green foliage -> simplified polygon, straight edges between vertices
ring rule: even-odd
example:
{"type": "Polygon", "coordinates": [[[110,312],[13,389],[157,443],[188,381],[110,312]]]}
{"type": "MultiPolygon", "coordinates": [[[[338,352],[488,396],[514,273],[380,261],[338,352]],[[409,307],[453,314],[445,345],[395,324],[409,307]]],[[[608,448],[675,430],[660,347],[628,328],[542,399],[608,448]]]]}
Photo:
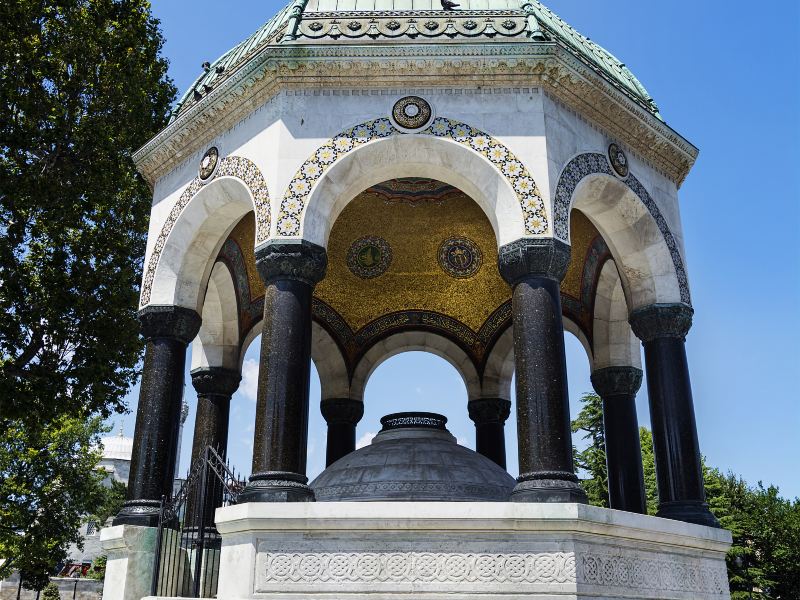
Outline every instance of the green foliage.
{"type": "MultiPolygon", "coordinates": [[[[733,543],[727,557],[729,580],[732,600],[756,599],[765,600],[794,600],[800,598],[800,499],[790,501],[780,497],[778,489],[773,486],[765,487],[760,483],[755,487],[748,486],[745,481],[731,473],[724,475],[703,465],[707,502],[723,527],[732,531],[733,543]]],[[[583,394],[583,408],[572,424],[573,432],[584,431],[590,446],[581,452],[575,451],[576,465],[591,476],[582,482],[592,505],[607,506],[607,475],[602,420],[602,402],[595,394],[583,394]]],[[[657,482],[652,434],[646,427],[639,428],[648,515],[656,514],[658,506],[657,482]]]]}
{"type": "Polygon", "coordinates": [[[640,427],[639,430],[640,443],[642,455],[643,471],[647,508],[648,514],[655,515],[658,509],[658,497],[657,482],[655,466],[655,459],[653,447],[652,433],[645,427],[640,427]]]}
{"type": "Polygon", "coordinates": [[[587,473],[589,477],[581,481],[591,504],[604,507],[609,507],[608,492],[608,479],[603,421],[602,400],[597,394],[587,393],[580,398],[583,406],[576,419],[572,421],[572,432],[584,431],[583,439],[589,441],[589,445],[582,451],[573,450],[576,466],[587,473]]]}
{"type": "Polygon", "coordinates": [[[777,599],[800,598],[800,500],[790,501],[779,496],[779,491],[775,486],[764,487],[761,482],[755,487],[748,486],[746,482],[732,473],[724,475],[717,469],[704,469],[704,475],[707,499],[713,512],[723,526],[732,532],[733,544],[727,558],[731,595],[734,600],[749,598],[777,599]]]}
{"type": "Polygon", "coordinates": [[[0,214],[0,412],[4,419],[38,420],[58,413],[107,415],[124,409],[122,399],[135,378],[141,349],[135,314],[151,197],[146,183],[137,175],[130,155],[165,124],[175,89],[166,77],[167,63],[159,54],[163,41],[147,0],[17,0],[0,4],[0,214]]]}
{"type": "Polygon", "coordinates": [[[87,574],[88,578],[96,580],[104,580],[105,572],[107,561],[107,555],[98,555],[94,560],[87,574]]]}
{"type": "Polygon", "coordinates": [[[95,521],[98,527],[103,527],[108,518],[117,514],[120,510],[126,497],[127,487],[122,483],[112,479],[107,487],[103,487],[101,495],[102,496],[100,504],[94,513],[88,520],[95,521]]]}
{"type": "Polygon", "coordinates": [[[80,517],[101,507],[94,470],[98,458],[92,444],[99,431],[99,418],[125,410],[123,398],[136,377],[142,348],[135,319],[139,282],[151,197],[148,186],[136,172],[131,154],[165,125],[175,90],[166,75],[167,63],[160,55],[163,39],[146,0],[18,0],[0,3],[0,312],[0,487],[0,556],[6,560],[0,575],[18,567],[26,582],[41,589],[47,573],[64,555],[63,547],[76,540],[80,517]]]}
{"type": "Polygon", "coordinates": [[[45,424],[38,425],[17,421],[6,421],[8,428],[0,437],[0,471],[3,475],[0,485],[0,556],[10,558],[0,569],[0,579],[8,576],[13,569],[19,570],[26,585],[38,590],[47,584],[49,571],[66,557],[65,547],[71,543],[80,543],[79,527],[86,513],[100,506],[104,496],[102,485],[103,474],[96,469],[100,456],[97,445],[103,428],[99,417],[86,420],[62,415],[45,424]]]}
{"type": "Polygon", "coordinates": [[[58,587],[56,584],[51,582],[45,586],[41,595],[41,600],[60,600],[60,595],[58,587]]]}

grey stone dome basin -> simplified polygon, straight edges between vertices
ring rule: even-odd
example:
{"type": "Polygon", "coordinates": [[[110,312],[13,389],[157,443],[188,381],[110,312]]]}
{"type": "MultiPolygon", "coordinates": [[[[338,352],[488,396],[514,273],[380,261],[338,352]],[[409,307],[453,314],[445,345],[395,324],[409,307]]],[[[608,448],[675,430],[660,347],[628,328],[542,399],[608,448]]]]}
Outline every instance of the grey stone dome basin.
{"type": "Polygon", "coordinates": [[[445,427],[447,417],[431,413],[397,413],[381,418],[383,429],[376,435],[371,444],[343,457],[328,467],[310,484],[318,502],[353,501],[507,501],[516,482],[507,472],[492,461],[474,451],[457,444],[456,440],[445,427]]]}

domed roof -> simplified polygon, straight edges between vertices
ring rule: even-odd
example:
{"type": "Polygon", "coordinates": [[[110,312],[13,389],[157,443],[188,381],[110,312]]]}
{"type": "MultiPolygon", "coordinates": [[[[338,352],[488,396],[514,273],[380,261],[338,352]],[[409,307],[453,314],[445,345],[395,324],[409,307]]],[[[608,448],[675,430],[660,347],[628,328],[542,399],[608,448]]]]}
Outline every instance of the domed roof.
{"type": "Polygon", "coordinates": [[[446,417],[431,413],[398,413],[381,418],[383,428],[375,437],[370,445],[349,454],[332,464],[310,484],[318,502],[343,501],[507,501],[516,481],[503,469],[489,459],[456,443],[456,439],[445,429],[446,417]]]}
{"type": "Polygon", "coordinates": [[[301,44],[389,44],[478,42],[490,44],[506,41],[534,44],[556,44],[565,49],[601,76],[609,83],[656,117],[660,118],[656,104],[630,70],[609,52],[579,33],[537,0],[455,0],[456,9],[443,10],[445,4],[454,0],[295,0],[270,19],[252,35],[211,63],[204,63],[204,71],[180,100],[173,113],[173,119],[203,98],[257,56],[271,48],[301,44]]]}
{"type": "Polygon", "coordinates": [[[131,460],[133,443],[133,438],[124,436],[121,428],[119,434],[115,436],[104,437],[101,439],[102,451],[102,459],[113,460],[111,459],[131,460]]]}

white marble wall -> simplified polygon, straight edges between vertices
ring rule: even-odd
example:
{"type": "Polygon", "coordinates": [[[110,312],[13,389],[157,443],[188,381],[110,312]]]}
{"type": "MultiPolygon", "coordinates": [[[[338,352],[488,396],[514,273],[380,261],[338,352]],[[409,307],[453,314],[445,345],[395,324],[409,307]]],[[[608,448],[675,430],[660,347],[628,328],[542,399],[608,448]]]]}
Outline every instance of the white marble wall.
{"type": "Polygon", "coordinates": [[[731,540],[729,532],[674,521],[575,504],[457,503],[312,503],[275,505],[247,504],[217,510],[217,524],[223,539],[218,597],[222,600],[257,598],[333,599],[346,600],[411,598],[425,600],[476,598],[638,598],[696,600],[729,598],[724,557],[731,540]]]}

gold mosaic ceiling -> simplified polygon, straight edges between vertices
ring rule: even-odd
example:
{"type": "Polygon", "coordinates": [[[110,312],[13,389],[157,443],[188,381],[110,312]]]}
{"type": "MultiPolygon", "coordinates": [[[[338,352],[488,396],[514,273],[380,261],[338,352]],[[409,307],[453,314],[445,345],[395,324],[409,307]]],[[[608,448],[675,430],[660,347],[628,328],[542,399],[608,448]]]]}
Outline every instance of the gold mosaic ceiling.
{"type": "MultiPolygon", "coordinates": [[[[498,273],[496,240],[491,225],[480,207],[460,190],[434,180],[402,179],[385,182],[365,191],[348,204],[336,220],[329,238],[327,276],[315,288],[315,318],[320,322],[334,314],[339,326],[327,329],[355,334],[372,328],[395,315],[422,314],[414,323],[426,323],[424,315],[441,317],[433,328],[451,329],[479,363],[483,351],[479,347],[492,343],[478,335],[493,315],[493,329],[501,333],[510,317],[509,303],[512,291],[498,273]],[[460,239],[448,254],[442,255],[443,241],[460,239]],[[470,268],[457,270],[465,262],[464,251],[471,256],[470,268]],[[455,271],[448,266],[448,257],[454,261],[455,271]],[[474,271],[478,257],[481,265],[474,271]]],[[[561,287],[565,313],[591,336],[591,306],[584,306],[595,290],[581,289],[592,281],[584,271],[599,233],[582,213],[574,210],[571,217],[572,261],[561,287]]],[[[264,289],[254,264],[254,218],[250,213],[234,228],[229,237],[242,252],[245,273],[238,274],[239,280],[246,279],[250,298],[240,300],[240,310],[261,305],[264,289]]],[[[242,315],[242,329],[249,329],[258,319],[257,309],[242,315]]],[[[348,354],[356,355],[367,349],[353,347],[348,354]]],[[[343,347],[355,343],[338,340],[343,347]]],[[[599,273],[600,264],[591,266],[599,273]]]]}

